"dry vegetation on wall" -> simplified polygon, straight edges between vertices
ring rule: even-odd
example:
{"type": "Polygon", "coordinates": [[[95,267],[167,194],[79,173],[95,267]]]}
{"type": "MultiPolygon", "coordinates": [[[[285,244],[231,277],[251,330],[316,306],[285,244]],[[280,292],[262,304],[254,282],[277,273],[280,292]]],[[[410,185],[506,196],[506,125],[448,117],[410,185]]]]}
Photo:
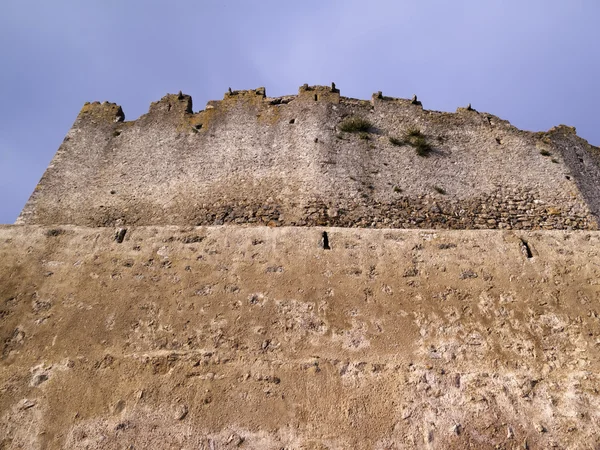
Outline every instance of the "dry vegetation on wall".
{"type": "Polygon", "coordinates": [[[405,134],[405,141],[408,145],[412,146],[415,150],[417,155],[423,157],[428,157],[431,151],[433,150],[426,137],[418,128],[409,128],[405,134]]]}
{"type": "Polygon", "coordinates": [[[414,148],[417,155],[421,157],[428,157],[433,150],[433,148],[429,142],[428,138],[422,133],[420,129],[414,127],[410,127],[404,133],[404,138],[402,139],[392,136],[388,137],[389,142],[394,146],[402,146],[406,145],[414,148]]]}
{"type": "Polygon", "coordinates": [[[372,128],[372,124],[367,120],[363,118],[355,116],[350,117],[346,118],[339,124],[340,131],[345,132],[353,133],[368,132],[372,128]]]}

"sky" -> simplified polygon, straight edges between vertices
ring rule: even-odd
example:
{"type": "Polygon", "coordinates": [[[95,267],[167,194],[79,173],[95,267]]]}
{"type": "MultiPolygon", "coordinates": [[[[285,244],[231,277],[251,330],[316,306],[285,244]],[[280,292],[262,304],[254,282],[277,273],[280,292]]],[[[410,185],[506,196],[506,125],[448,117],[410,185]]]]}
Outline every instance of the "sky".
{"type": "Polygon", "coordinates": [[[594,145],[600,145],[600,117],[596,111],[600,103],[600,0],[585,0],[307,0],[292,2],[280,0],[168,0],[112,0],[92,1],[70,0],[0,0],[0,224],[14,222],[85,102],[107,100],[121,105],[128,121],[146,113],[151,102],[180,90],[193,96],[194,111],[202,110],[209,99],[221,99],[226,89],[252,89],[264,85],[269,96],[295,94],[300,84],[336,84],[343,96],[366,99],[379,90],[388,96],[409,98],[416,93],[426,109],[453,111],[470,103],[475,109],[496,115],[525,130],[542,131],[563,123],[577,128],[578,134],[594,145]]]}

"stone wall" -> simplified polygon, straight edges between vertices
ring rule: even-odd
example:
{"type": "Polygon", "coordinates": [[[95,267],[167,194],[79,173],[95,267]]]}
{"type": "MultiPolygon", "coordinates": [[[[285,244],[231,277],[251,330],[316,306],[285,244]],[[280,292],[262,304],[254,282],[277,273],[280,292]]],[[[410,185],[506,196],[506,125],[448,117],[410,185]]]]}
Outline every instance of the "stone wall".
{"type": "Polygon", "coordinates": [[[200,449],[501,449],[598,448],[600,444],[600,236],[598,232],[438,231],[244,227],[128,227],[119,244],[113,228],[6,226],[0,228],[0,449],[94,449],[155,448],[200,449]],[[323,232],[328,233],[329,250],[323,249],[323,232]]]}
{"type": "Polygon", "coordinates": [[[148,225],[156,224],[211,225],[223,223],[285,225],[327,225],[349,227],[553,229],[597,229],[600,210],[598,150],[576,136],[572,128],[561,126],[544,133],[525,132],[492,115],[462,107],[453,114],[424,110],[419,101],[396,99],[377,94],[369,101],[341,97],[338,88],[304,85],[296,96],[268,98],[264,89],[227,92],[222,101],[210,101],[205,110],[194,113],[189,95],[168,95],[151,105],[148,114],[127,123],[120,106],[109,103],[86,104],[19,218],[18,224],[72,224],[95,226],[148,225]],[[349,117],[360,117],[372,123],[367,132],[341,132],[341,123],[349,117]],[[419,156],[405,135],[411,130],[419,132],[430,150],[426,156],[419,156]]]}

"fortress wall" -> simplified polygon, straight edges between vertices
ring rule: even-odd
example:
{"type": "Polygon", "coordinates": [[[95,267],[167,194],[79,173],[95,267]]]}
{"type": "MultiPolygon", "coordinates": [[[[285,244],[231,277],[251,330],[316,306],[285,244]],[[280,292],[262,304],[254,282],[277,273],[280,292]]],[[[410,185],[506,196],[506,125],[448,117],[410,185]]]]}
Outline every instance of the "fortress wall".
{"type": "Polygon", "coordinates": [[[298,95],[274,99],[266,97],[264,89],[226,93],[223,100],[209,102],[205,110],[193,114],[189,95],[169,95],[152,105],[149,112],[135,121],[123,122],[119,106],[107,103],[85,106],[17,222],[23,224],[71,224],[95,226],[170,224],[205,225],[228,223],[283,225],[331,225],[349,227],[426,228],[597,229],[599,171],[590,153],[596,151],[566,127],[559,127],[548,133],[526,133],[491,115],[463,108],[452,114],[425,110],[411,101],[375,95],[371,101],[341,98],[338,90],[320,86],[302,86],[298,95]],[[393,146],[388,138],[401,137],[411,126],[420,129],[434,150],[429,157],[419,157],[411,146],[393,146]],[[368,134],[344,133],[339,130],[340,121],[349,116],[365,117],[374,125],[368,134]]]}
{"type": "Polygon", "coordinates": [[[0,226],[0,448],[60,449],[183,448],[358,448],[566,448],[594,448],[600,445],[599,347],[600,235],[596,232],[438,231],[244,227],[130,227],[119,244],[111,228],[0,226]],[[320,247],[323,230],[327,230],[330,250],[320,247]]]}
{"type": "Polygon", "coordinates": [[[546,139],[554,144],[554,148],[561,152],[565,164],[570,174],[579,174],[574,178],[579,190],[585,199],[590,210],[596,218],[600,217],[600,179],[598,168],[600,165],[600,149],[592,146],[582,139],[577,136],[574,128],[562,126],[550,130],[549,135],[546,139]]]}

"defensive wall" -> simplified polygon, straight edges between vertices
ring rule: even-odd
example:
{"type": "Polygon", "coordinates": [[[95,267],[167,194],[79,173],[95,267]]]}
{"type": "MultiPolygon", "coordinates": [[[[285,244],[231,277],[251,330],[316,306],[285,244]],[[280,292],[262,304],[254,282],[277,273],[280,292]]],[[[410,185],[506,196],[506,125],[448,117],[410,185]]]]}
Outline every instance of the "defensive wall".
{"type": "Polygon", "coordinates": [[[370,101],[341,97],[338,88],[304,85],[296,95],[269,99],[264,90],[228,91],[222,101],[210,101],[202,112],[194,112],[189,95],[166,95],[137,120],[127,122],[120,106],[110,103],[86,103],[15,224],[0,227],[0,449],[328,449],[600,449],[600,179],[600,152],[563,125],[539,134],[518,130],[505,121],[467,106],[451,114],[425,110],[418,99],[395,99],[376,92],[370,101]]]}
{"type": "Polygon", "coordinates": [[[120,106],[110,103],[86,103],[16,223],[25,224],[69,224],[90,226],[259,224],[274,226],[326,226],[391,228],[504,229],[597,229],[600,210],[599,171],[600,150],[577,136],[574,129],[563,125],[541,133],[522,131],[495,116],[465,107],[452,114],[425,110],[419,101],[390,98],[378,93],[369,101],[341,97],[338,88],[304,85],[295,96],[268,98],[264,89],[227,92],[221,101],[209,101],[205,109],[194,114],[190,95],[168,95],[151,105],[148,114],[128,123],[120,106]],[[370,123],[367,132],[341,132],[345,119],[358,117],[370,123]],[[427,147],[427,153],[419,157],[406,133],[417,133],[427,147]]]}
{"type": "Polygon", "coordinates": [[[0,332],[3,345],[0,363],[0,444],[5,449],[313,449],[596,449],[600,444],[600,237],[597,231],[401,230],[289,227],[133,227],[119,244],[112,228],[0,226],[0,332]],[[327,230],[330,250],[321,247],[322,231],[327,230]]]}

